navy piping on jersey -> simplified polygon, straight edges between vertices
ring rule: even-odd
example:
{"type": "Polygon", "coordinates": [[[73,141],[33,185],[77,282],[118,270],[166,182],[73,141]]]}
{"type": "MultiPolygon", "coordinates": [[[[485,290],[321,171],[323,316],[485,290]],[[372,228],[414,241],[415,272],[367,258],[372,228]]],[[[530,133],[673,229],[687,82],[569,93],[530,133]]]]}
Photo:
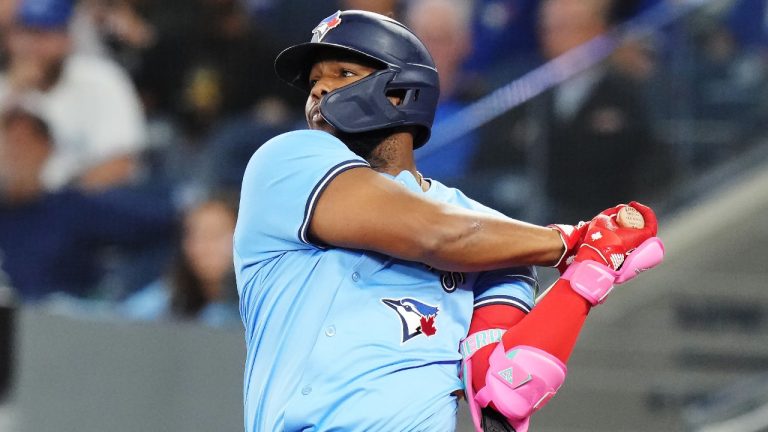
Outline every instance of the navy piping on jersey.
{"type": "Polygon", "coordinates": [[[531,310],[531,306],[527,304],[524,300],[511,296],[503,295],[499,295],[495,296],[490,296],[482,299],[475,302],[474,307],[475,308],[492,305],[508,305],[513,306],[521,310],[526,313],[529,313],[531,310]]]}
{"type": "Polygon", "coordinates": [[[330,169],[317,183],[313,189],[309,197],[305,207],[305,212],[304,219],[298,233],[299,240],[307,244],[312,244],[308,239],[307,234],[309,223],[317,203],[317,199],[333,178],[345,171],[352,168],[359,167],[370,167],[368,163],[358,160],[347,160],[336,165],[330,169]]]}

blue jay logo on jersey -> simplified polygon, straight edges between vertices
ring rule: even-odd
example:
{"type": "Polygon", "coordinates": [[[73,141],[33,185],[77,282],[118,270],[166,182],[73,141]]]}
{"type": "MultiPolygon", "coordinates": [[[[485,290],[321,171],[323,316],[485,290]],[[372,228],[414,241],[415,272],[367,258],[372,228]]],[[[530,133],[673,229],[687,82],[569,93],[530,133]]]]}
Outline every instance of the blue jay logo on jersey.
{"type": "Polygon", "coordinates": [[[437,331],[435,324],[436,317],[439,310],[438,307],[429,305],[412,298],[403,298],[399,299],[380,299],[383,303],[393,309],[398,315],[401,321],[402,335],[401,343],[404,343],[417,336],[423,334],[428,337],[434,335],[437,331]]]}

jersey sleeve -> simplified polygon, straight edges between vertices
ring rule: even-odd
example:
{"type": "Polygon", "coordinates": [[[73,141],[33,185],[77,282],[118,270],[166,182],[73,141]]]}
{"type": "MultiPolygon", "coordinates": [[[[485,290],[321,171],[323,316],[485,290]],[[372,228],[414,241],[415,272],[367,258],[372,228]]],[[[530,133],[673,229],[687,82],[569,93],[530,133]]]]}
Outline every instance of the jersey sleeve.
{"type": "Polygon", "coordinates": [[[527,313],[532,309],[538,288],[538,281],[535,269],[529,266],[525,266],[485,272],[481,273],[475,283],[474,290],[475,297],[474,306],[476,308],[488,305],[508,305],[513,306],[527,313]]]}
{"type": "Polygon", "coordinates": [[[304,130],[279,135],[267,142],[255,152],[248,164],[243,179],[238,220],[235,232],[235,251],[242,259],[258,261],[287,251],[323,247],[312,243],[308,236],[308,230],[318,198],[330,182],[339,174],[349,169],[359,167],[369,167],[368,163],[348,149],[340,140],[325,132],[304,130]]]}

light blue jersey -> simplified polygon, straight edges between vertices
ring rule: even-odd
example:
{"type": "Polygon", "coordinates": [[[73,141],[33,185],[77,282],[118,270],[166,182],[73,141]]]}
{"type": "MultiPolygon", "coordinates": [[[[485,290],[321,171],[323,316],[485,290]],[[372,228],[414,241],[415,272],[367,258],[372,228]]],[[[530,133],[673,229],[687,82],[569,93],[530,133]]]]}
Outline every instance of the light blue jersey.
{"type": "MultiPolygon", "coordinates": [[[[302,431],[454,431],[458,404],[453,392],[463,387],[458,375],[460,362],[459,341],[466,336],[475,305],[510,304],[527,311],[533,306],[535,274],[527,267],[491,272],[465,274],[440,272],[421,263],[409,262],[374,253],[313,244],[307,233],[317,199],[330,181],[340,173],[352,168],[370,169],[367,163],[330,134],[318,131],[295,131],[273,138],[256,151],[248,165],[244,178],[234,249],[236,273],[247,347],[244,386],[246,432],[302,431]]],[[[428,192],[422,192],[414,177],[406,171],[390,179],[427,198],[484,212],[495,212],[467,198],[461,192],[432,180],[428,192]]]]}

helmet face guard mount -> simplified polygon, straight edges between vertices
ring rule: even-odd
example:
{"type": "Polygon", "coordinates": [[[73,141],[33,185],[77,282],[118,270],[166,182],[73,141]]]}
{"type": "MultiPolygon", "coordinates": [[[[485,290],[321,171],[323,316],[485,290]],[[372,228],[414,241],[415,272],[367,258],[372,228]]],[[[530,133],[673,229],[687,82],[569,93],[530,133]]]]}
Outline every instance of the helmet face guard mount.
{"type": "Polygon", "coordinates": [[[314,29],[312,41],[290,47],[279,54],[275,62],[275,68],[279,77],[302,90],[309,91],[308,73],[314,62],[326,52],[336,53],[380,65],[380,69],[356,82],[333,91],[324,96],[319,111],[330,125],[345,133],[360,133],[402,126],[414,126],[419,130],[414,137],[414,148],[418,148],[428,140],[439,96],[439,84],[438,75],[431,57],[421,41],[403,25],[389,18],[375,13],[360,11],[339,11],[324,20],[314,29]],[[387,98],[394,94],[401,100],[395,105],[387,98]]]}

